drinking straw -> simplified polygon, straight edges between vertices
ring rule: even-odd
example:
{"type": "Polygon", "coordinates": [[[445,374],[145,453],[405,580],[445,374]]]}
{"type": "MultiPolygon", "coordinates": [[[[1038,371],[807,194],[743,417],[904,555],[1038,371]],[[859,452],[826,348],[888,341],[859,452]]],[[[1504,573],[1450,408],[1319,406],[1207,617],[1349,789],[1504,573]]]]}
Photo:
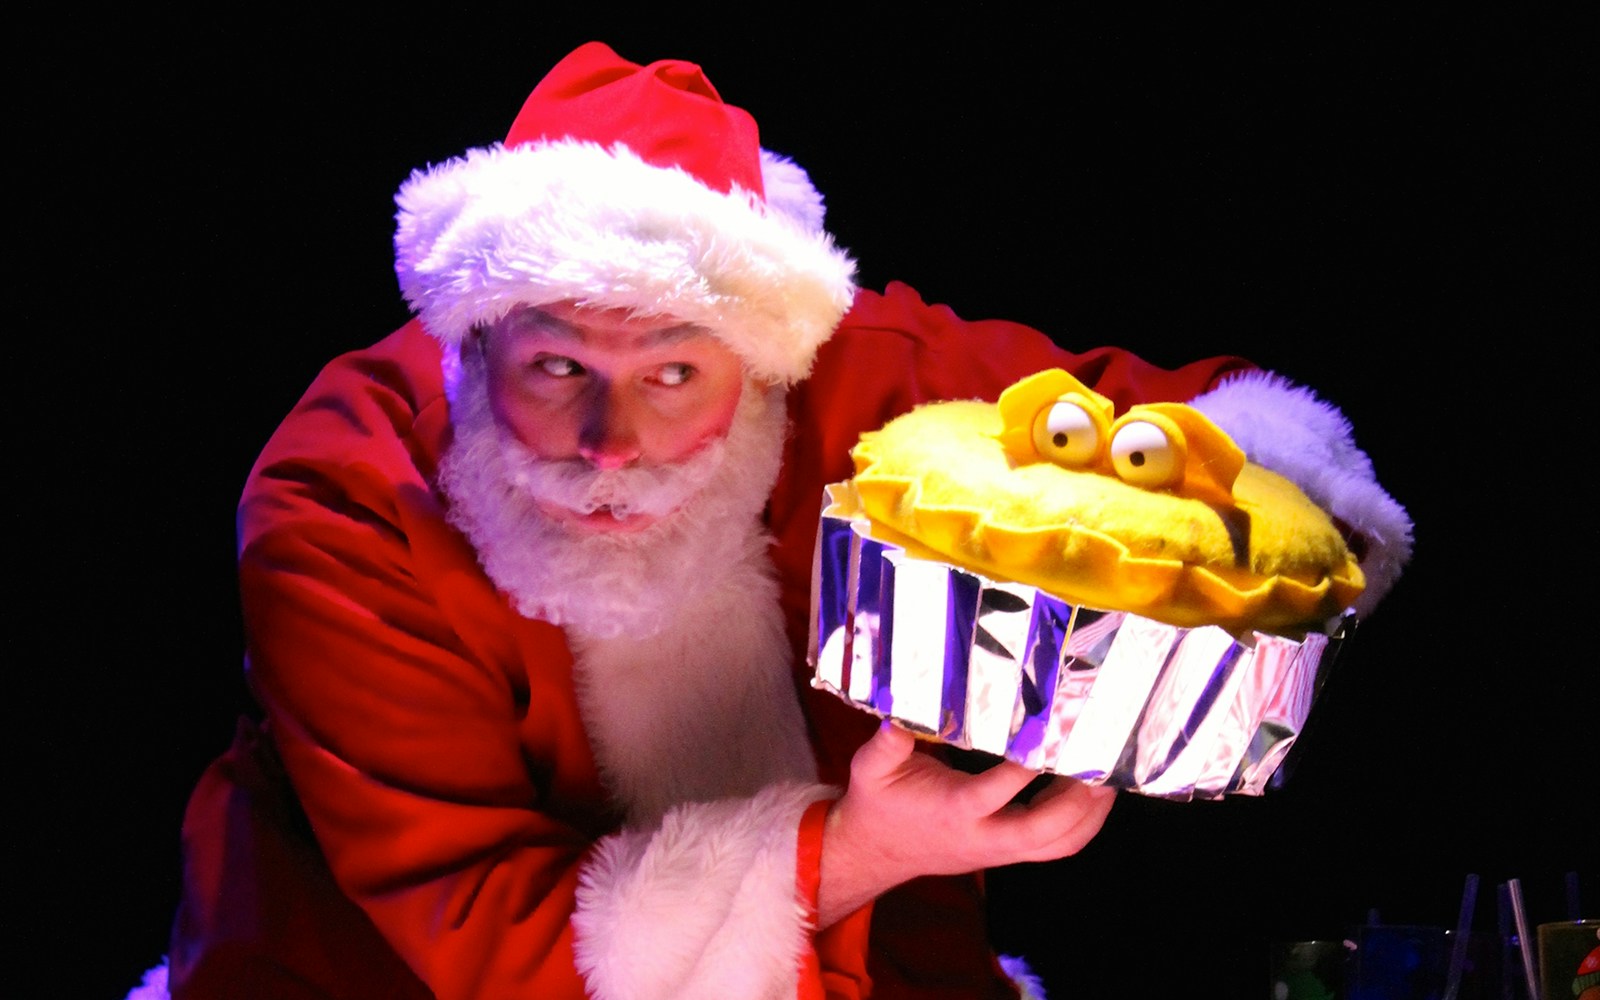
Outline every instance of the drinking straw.
{"type": "Polygon", "coordinates": [[[1536,998],[1540,996],[1536,966],[1534,961],[1532,940],[1524,908],[1523,897],[1519,879],[1513,877],[1507,883],[1510,894],[1513,915],[1516,925],[1525,980],[1530,998],[1536,998]]]}
{"type": "Polygon", "coordinates": [[[1568,871],[1565,876],[1567,914],[1569,921],[1578,921],[1582,919],[1579,895],[1579,888],[1578,875],[1576,871],[1568,871]]]}
{"type": "Polygon", "coordinates": [[[1447,983],[1442,1000],[1457,1000],[1466,961],[1468,940],[1470,936],[1479,877],[1475,874],[1467,874],[1455,931],[1455,939],[1451,953],[1447,983]]]}

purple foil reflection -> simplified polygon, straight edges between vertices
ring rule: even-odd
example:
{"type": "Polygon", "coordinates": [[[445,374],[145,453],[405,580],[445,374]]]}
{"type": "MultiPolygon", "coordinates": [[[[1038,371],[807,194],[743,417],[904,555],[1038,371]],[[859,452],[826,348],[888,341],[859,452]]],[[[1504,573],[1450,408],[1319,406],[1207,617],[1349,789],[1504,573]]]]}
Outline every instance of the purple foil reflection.
{"type": "Polygon", "coordinates": [[[1294,640],[1260,633],[1236,637],[1217,627],[1181,628],[1126,614],[1073,606],[1027,586],[992,580],[910,554],[888,541],[872,537],[867,523],[825,513],[818,540],[810,659],[814,684],[868,711],[945,742],[1006,757],[1034,770],[1064,774],[1157,797],[1185,800],[1234,794],[1259,795],[1282,780],[1280,767],[1307,720],[1324,669],[1345,633],[1294,640]]]}

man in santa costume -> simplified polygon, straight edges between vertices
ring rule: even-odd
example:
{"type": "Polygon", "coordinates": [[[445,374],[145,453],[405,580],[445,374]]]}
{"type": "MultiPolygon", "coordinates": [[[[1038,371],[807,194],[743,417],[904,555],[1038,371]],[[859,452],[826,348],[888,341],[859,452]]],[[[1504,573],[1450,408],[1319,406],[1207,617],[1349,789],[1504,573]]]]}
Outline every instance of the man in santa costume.
{"type": "Polygon", "coordinates": [[[184,822],[185,882],[165,984],[176,997],[584,998],[1013,997],[1038,985],[986,942],[980,872],[991,866],[1072,855],[1098,831],[1112,793],[1061,778],[1022,803],[1032,774],[1007,762],[975,774],[807,684],[803,657],[814,541],[824,484],[848,477],[856,435],[924,401],[994,396],[1023,374],[1063,366],[1123,407],[1144,399],[1204,400],[1252,456],[1290,475],[1366,541],[1369,608],[1393,580],[1410,547],[1405,513],[1382,492],[1336,411],[1283,382],[1226,357],[1163,371],[1113,348],[1068,354],[1037,331],[1002,321],[966,322],[900,284],[876,293],[855,288],[853,263],[822,228],[822,201],[799,166],[761,149],[754,119],[722,99],[696,65],[672,60],[638,66],[596,43],[569,54],[533,91],[504,141],[412,175],[398,193],[397,273],[417,317],[390,337],[329,364],[264,449],[241,498],[239,562],[251,688],[263,710],[199,782],[184,822]]]}

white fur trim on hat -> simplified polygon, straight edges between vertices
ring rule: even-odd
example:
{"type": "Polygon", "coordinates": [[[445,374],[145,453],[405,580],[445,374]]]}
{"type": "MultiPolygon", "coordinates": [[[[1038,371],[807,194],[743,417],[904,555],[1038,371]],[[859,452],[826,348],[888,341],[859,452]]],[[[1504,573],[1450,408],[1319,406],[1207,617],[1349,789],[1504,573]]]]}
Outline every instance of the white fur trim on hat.
{"type": "Polygon", "coordinates": [[[1398,580],[1412,553],[1412,523],[1407,511],[1378,484],[1369,456],[1355,444],[1351,425],[1343,413],[1310,390],[1271,372],[1249,372],[1234,376],[1191,402],[1229,435],[1251,461],[1290,479],[1314,502],[1347,526],[1365,552],[1359,560],[1367,584],[1353,607],[1358,617],[1366,617],[1398,580]]]}
{"type": "Polygon", "coordinates": [[[403,294],[432,334],[447,344],[459,342],[473,327],[498,320],[515,306],[568,301],[703,324],[741,356],[753,376],[791,383],[807,375],[818,346],[830,336],[854,296],[854,263],[821,228],[822,202],[801,168],[779,156],[762,156],[771,188],[767,200],[736,188],[727,194],[711,189],[681,169],[649,165],[625,147],[564,140],[511,147],[496,144],[411,175],[397,194],[396,270],[403,294]]]}

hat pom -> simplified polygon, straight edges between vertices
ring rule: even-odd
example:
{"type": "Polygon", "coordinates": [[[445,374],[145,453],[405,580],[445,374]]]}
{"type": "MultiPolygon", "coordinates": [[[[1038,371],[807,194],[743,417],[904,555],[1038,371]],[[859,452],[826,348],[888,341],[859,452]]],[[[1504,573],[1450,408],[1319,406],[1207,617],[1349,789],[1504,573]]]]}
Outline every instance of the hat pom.
{"type": "Polygon", "coordinates": [[[1251,462],[1288,477],[1347,531],[1367,584],[1353,608],[1358,617],[1366,617],[1398,581],[1413,552],[1413,525],[1409,513],[1379,483],[1369,456],[1356,444],[1350,420],[1333,404],[1319,397],[1314,391],[1269,371],[1238,373],[1190,403],[1218,424],[1247,454],[1251,462]]]}

